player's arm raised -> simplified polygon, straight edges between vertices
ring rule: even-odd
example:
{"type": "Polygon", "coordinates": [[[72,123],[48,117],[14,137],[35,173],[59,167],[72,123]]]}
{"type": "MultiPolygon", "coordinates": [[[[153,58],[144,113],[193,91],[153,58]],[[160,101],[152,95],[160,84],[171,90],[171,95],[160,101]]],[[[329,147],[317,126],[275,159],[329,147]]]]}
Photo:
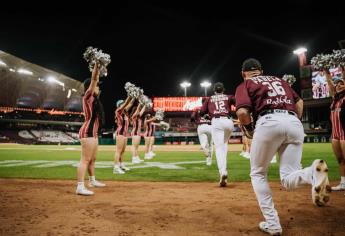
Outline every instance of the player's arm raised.
{"type": "Polygon", "coordinates": [[[99,64],[97,63],[95,63],[92,73],[91,82],[89,87],[86,92],[87,93],[93,94],[96,88],[99,81],[100,70],[99,69],[99,64]]]}
{"type": "Polygon", "coordinates": [[[143,106],[142,107],[140,111],[139,116],[142,117],[146,109],[145,105],[143,106]]]}
{"type": "Polygon", "coordinates": [[[132,117],[133,118],[137,117],[140,113],[141,109],[141,105],[139,104],[136,109],[132,117]]]}
{"type": "Polygon", "coordinates": [[[127,112],[130,110],[134,103],[136,99],[135,98],[131,98],[131,99],[125,107],[124,110],[127,112]]]}

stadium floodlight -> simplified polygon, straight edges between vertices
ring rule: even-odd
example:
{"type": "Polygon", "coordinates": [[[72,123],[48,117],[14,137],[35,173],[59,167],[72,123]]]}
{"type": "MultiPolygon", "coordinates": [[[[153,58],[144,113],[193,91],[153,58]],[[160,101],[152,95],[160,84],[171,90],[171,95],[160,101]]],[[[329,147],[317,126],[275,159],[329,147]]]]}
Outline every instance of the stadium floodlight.
{"type": "Polygon", "coordinates": [[[71,89],[68,90],[67,98],[69,99],[71,96],[71,89]]]}
{"type": "Polygon", "coordinates": [[[191,86],[191,83],[186,81],[185,81],[181,83],[180,84],[180,85],[183,89],[184,87],[184,93],[186,97],[187,95],[187,88],[191,86]]]}
{"type": "Polygon", "coordinates": [[[64,87],[64,83],[58,80],[54,77],[53,76],[49,76],[47,80],[49,83],[54,83],[58,84],[63,87],[64,87]]]}
{"type": "Polygon", "coordinates": [[[14,72],[16,71],[12,68],[10,68],[9,70],[10,72],[14,72]]]}
{"type": "Polygon", "coordinates": [[[5,66],[6,68],[7,64],[1,60],[0,61],[0,66],[5,66]]]}
{"type": "Polygon", "coordinates": [[[207,81],[203,81],[205,82],[200,83],[200,86],[204,88],[205,90],[205,96],[207,96],[207,90],[211,85],[211,83],[207,81]]]}
{"type": "Polygon", "coordinates": [[[26,69],[21,69],[23,68],[17,70],[17,72],[21,74],[29,75],[33,75],[33,72],[30,71],[26,69]]]}
{"type": "Polygon", "coordinates": [[[73,88],[72,90],[73,92],[77,92],[77,90],[73,88]]]}
{"type": "Polygon", "coordinates": [[[308,51],[307,50],[305,47],[301,47],[293,51],[294,54],[299,55],[304,53],[308,51]]]}

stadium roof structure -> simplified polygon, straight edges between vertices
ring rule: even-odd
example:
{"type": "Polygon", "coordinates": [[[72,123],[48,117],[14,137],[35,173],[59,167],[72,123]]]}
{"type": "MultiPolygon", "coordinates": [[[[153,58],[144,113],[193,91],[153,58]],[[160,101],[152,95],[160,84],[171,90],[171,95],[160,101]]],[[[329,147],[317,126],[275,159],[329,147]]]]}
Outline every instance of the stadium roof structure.
{"type": "Polygon", "coordinates": [[[81,107],[81,95],[83,92],[83,88],[82,83],[74,79],[54,71],[24,60],[0,50],[0,86],[2,91],[0,94],[0,106],[13,107],[36,108],[76,111],[80,111],[81,107]]]}

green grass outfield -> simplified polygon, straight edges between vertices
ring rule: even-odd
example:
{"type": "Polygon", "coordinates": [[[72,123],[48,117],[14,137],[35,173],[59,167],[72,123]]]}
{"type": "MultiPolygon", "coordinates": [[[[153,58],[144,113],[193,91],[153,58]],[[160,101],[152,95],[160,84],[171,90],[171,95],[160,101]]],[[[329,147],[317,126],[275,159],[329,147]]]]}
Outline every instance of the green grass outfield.
{"type": "MultiPolygon", "coordinates": [[[[132,168],[129,172],[124,175],[114,175],[112,172],[112,164],[114,153],[114,146],[100,146],[97,159],[96,175],[98,179],[107,180],[136,181],[213,181],[218,180],[218,173],[214,155],[213,163],[210,167],[205,165],[205,159],[202,152],[170,151],[157,151],[157,157],[142,164],[133,165],[128,163],[128,167],[132,168]]],[[[76,179],[76,165],[80,158],[80,146],[25,145],[0,145],[0,178],[24,178],[47,179],[76,179]]],[[[332,151],[330,143],[326,143],[310,144],[308,143],[304,145],[302,164],[304,166],[310,165],[314,159],[321,158],[327,161],[329,168],[329,174],[330,180],[339,180],[338,165],[332,151]]],[[[228,152],[228,168],[230,176],[230,181],[249,181],[249,161],[239,156],[239,152],[228,152]]],[[[272,164],[269,173],[270,180],[279,180],[278,164],[272,164]]],[[[125,162],[130,162],[130,152],[125,152],[125,162]]],[[[142,158],[144,153],[140,153],[142,158]]]]}

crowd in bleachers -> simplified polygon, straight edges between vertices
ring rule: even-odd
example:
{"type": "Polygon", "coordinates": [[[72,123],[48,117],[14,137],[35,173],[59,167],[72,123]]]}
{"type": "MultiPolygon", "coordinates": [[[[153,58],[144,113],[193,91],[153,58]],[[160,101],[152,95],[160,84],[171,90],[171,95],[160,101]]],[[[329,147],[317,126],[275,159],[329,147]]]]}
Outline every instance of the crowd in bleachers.
{"type": "Polygon", "coordinates": [[[79,141],[77,140],[76,140],[70,136],[61,131],[53,130],[31,130],[32,134],[36,137],[39,142],[48,143],[73,143],[79,141]]]}
{"type": "Polygon", "coordinates": [[[21,131],[15,130],[7,130],[5,131],[0,131],[0,143],[5,143],[12,142],[16,143],[33,144],[71,144],[76,143],[79,141],[78,137],[78,133],[58,131],[59,130],[19,130],[21,131]]]}
{"type": "Polygon", "coordinates": [[[171,118],[169,119],[170,127],[170,131],[181,132],[195,132],[197,128],[196,124],[191,122],[189,117],[187,118],[179,118],[175,117],[177,118],[171,118]]]}

